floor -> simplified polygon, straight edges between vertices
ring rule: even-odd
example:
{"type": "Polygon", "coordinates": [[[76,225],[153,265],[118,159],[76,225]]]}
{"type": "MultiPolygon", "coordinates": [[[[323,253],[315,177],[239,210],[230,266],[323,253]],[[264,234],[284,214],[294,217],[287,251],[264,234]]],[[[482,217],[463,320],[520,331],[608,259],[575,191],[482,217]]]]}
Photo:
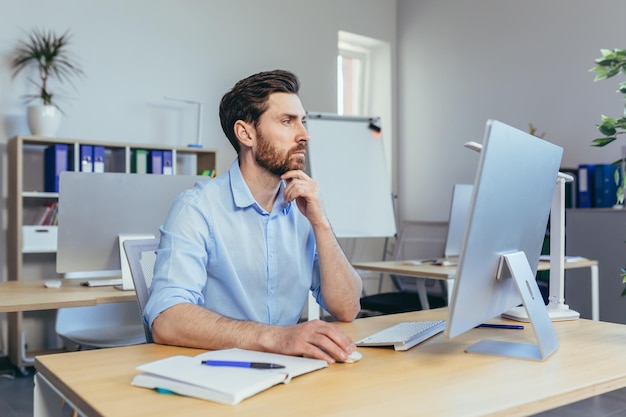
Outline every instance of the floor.
{"type": "MultiPolygon", "coordinates": [[[[23,375],[0,367],[0,417],[33,417],[33,381],[34,369],[26,368],[27,374],[23,375]]],[[[539,417],[626,417],[626,388],[615,391],[542,413],[535,415],[539,417]]],[[[71,410],[67,410],[67,415],[71,414],[71,410]]]]}

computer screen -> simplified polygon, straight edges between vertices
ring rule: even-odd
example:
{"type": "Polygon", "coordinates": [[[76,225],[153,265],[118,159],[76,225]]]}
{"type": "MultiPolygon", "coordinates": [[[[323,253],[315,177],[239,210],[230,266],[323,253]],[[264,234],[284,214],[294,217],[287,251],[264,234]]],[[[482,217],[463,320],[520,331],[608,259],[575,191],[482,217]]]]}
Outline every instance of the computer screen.
{"type": "Polygon", "coordinates": [[[166,175],[111,173],[63,172],[60,177],[57,255],[57,272],[61,273],[95,271],[115,271],[121,268],[119,245],[119,235],[152,235],[160,238],[159,228],[163,223],[176,196],[184,190],[192,188],[196,181],[207,181],[207,176],[166,175]]]}
{"type": "Polygon", "coordinates": [[[475,179],[457,272],[452,294],[445,334],[449,339],[458,336],[520,304],[524,304],[533,325],[538,344],[523,344],[508,342],[482,341],[466,351],[494,354],[543,360],[558,348],[558,342],[535,280],[535,275],[548,221],[551,203],[562,155],[562,148],[497,121],[487,121],[483,146],[475,179]]]}
{"type": "Polygon", "coordinates": [[[463,237],[471,200],[473,185],[469,184],[454,184],[450,208],[447,236],[444,251],[445,258],[451,258],[458,257],[460,254],[463,237]]]}

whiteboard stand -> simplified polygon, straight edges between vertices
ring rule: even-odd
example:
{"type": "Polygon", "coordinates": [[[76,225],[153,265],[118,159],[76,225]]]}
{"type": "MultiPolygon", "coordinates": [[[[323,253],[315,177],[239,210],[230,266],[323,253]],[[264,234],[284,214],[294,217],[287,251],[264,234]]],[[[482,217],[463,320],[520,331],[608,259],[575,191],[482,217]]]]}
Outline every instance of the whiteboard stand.
{"type": "MultiPolygon", "coordinates": [[[[337,238],[386,238],[383,261],[386,257],[388,238],[397,235],[396,218],[390,176],[386,163],[383,140],[380,130],[380,119],[376,117],[348,116],[326,113],[307,112],[307,129],[311,140],[308,144],[309,152],[309,166],[311,177],[317,182],[327,215],[337,238]]],[[[314,301],[309,299],[309,318],[314,316],[312,305],[314,301]]]]}

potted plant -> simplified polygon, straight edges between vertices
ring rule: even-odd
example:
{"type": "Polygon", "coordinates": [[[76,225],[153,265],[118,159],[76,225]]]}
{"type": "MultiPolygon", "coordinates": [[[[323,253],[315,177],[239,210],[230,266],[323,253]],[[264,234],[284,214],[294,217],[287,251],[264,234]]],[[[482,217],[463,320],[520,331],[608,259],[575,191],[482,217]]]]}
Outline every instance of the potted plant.
{"type": "MultiPolygon", "coordinates": [[[[626,75],[626,49],[601,49],[601,56],[595,60],[596,65],[589,70],[596,74],[594,81],[598,81],[614,77],[619,74],[626,75]]],[[[613,118],[603,115],[601,117],[601,124],[597,125],[598,129],[603,136],[593,140],[591,145],[602,147],[616,140],[618,135],[626,134],[626,103],[624,109],[622,116],[618,118],[613,118]]],[[[624,183],[623,174],[621,184],[619,176],[616,170],[615,182],[618,186],[617,193],[617,202],[621,205],[624,201],[624,183]]],[[[617,93],[623,94],[626,101],[626,81],[619,83],[617,93]]],[[[626,269],[622,267],[621,272],[622,281],[626,284],[626,269]]],[[[613,164],[622,164],[622,171],[624,171],[624,165],[626,158],[621,158],[613,164]]],[[[626,288],[624,288],[621,295],[626,297],[626,288]]]]}
{"type": "Polygon", "coordinates": [[[28,124],[32,134],[44,136],[54,136],[60,123],[61,111],[57,101],[58,96],[50,90],[49,82],[54,79],[60,82],[66,81],[71,83],[73,77],[80,77],[84,75],[83,71],[72,59],[67,50],[70,39],[69,30],[58,36],[53,30],[34,29],[30,34],[27,41],[19,41],[11,61],[11,65],[13,72],[13,78],[27,69],[35,67],[37,71],[37,78],[29,78],[30,82],[37,87],[38,93],[26,95],[27,102],[39,102],[29,106],[27,116],[28,124]]]}
{"type": "MultiPolygon", "coordinates": [[[[596,74],[594,81],[598,81],[610,78],[620,74],[626,74],[626,50],[622,49],[601,49],[601,57],[595,60],[596,66],[589,70],[596,74]]],[[[601,123],[597,127],[600,132],[603,136],[592,140],[592,146],[602,147],[616,140],[618,135],[626,134],[626,104],[624,110],[620,118],[613,118],[603,115],[601,117],[601,123]]],[[[619,174],[616,170],[615,177],[615,181],[618,187],[616,196],[618,204],[623,204],[624,200],[624,180],[620,180],[619,174]]],[[[620,83],[617,92],[622,94],[626,97],[626,81],[620,83]]],[[[614,162],[615,165],[626,162],[623,158],[614,162]]]]}

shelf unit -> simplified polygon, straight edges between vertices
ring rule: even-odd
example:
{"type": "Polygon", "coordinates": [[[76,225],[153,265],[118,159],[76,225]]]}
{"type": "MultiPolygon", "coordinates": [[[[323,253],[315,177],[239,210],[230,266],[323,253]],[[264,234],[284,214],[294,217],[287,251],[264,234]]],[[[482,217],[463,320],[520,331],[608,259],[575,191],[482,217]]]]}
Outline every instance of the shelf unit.
{"type": "MultiPolygon", "coordinates": [[[[154,150],[166,150],[172,152],[172,169],[175,174],[196,175],[207,170],[216,171],[216,151],[212,149],[144,144],[136,144],[74,139],[52,138],[33,136],[16,136],[8,141],[8,199],[7,262],[8,280],[20,280],[58,278],[56,271],[56,226],[41,226],[33,224],[45,204],[58,201],[58,193],[44,191],[44,150],[52,144],[65,144],[74,149],[74,167],[79,167],[80,145],[101,146],[105,148],[105,172],[131,173],[131,163],[133,151],[137,149],[154,150]]],[[[29,313],[9,313],[7,317],[8,321],[8,353],[13,364],[19,367],[30,366],[33,362],[32,355],[28,356],[25,348],[24,315],[29,313]]]]}

